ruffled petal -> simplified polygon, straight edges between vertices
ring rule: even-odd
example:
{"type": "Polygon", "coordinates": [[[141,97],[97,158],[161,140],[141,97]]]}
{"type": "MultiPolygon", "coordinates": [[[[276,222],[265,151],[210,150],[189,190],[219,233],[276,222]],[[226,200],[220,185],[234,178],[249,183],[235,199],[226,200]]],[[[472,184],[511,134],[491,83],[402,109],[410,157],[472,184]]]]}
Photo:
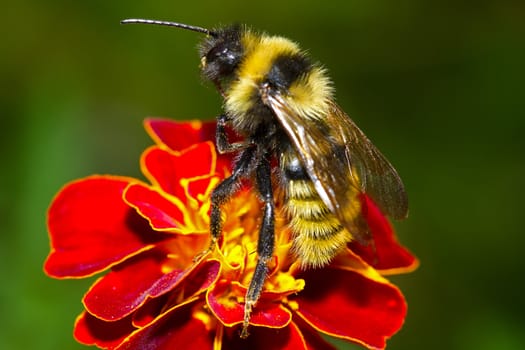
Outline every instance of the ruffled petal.
{"type": "Polygon", "coordinates": [[[185,193],[184,182],[190,179],[213,175],[216,170],[216,160],[217,156],[212,142],[205,142],[194,145],[179,152],[165,150],[158,147],[150,147],[143,153],[141,161],[141,167],[145,175],[151,182],[155,186],[157,186],[165,192],[185,202],[185,193]]]}
{"type": "Polygon", "coordinates": [[[328,342],[321,336],[319,332],[301,318],[297,316],[293,318],[292,324],[295,324],[299,329],[305,341],[306,345],[306,349],[311,350],[337,350],[332,344],[328,342]]]}
{"type": "Polygon", "coordinates": [[[102,176],[93,176],[67,184],[57,195],[51,205],[48,212],[48,227],[51,244],[51,251],[45,263],[44,269],[47,274],[53,277],[63,278],[68,277],[85,277],[101,271],[131,256],[152,248],[156,243],[165,238],[151,230],[147,222],[123,201],[122,194],[124,190],[132,180],[124,177],[102,176]]]}
{"type": "Polygon", "coordinates": [[[212,259],[206,261],[194,268],[194,271],[190,271],[191,275],[184,278],[184,283],[180,284],[175,292],[176,298],[173,298],[173,294],[168,294],[162,297],[151,299],[133,314],[133,324],[138,327],[144,326],[150,323],[159,315],[165,311],[168,305],[173,305],[173,301],[191,299],[205,292],[212,284],[216,283],[220,273],[220,263],[216,260],[212,259]]]}
{"type": "MultiPolygon", "coordinates": [[[[198,143],[209,141],[215,143],[216,121],[202,121],[198,120],[186,121],[176,121],[167,119],[149,118],[144,121],[145,129],[159,147],[166,148],[176,151],[181,151],[198,143]]],[[[217,159],[217,171],[222,175],[230,171],[233,159],[233,153],[223,155],[219,155],[217,159]]],[[[230,142],[236,142],[240,141],[240,137],[227,127],[227,137],[230,142]]]]}
{"type": "Polygon", "coordinates": [[[222,349],[235,350],[243,350],[247,349],[254,350],[293,350],[308,349],[300,330],[293,322],[290,325],[284,328],[274,329],[262,327],[255,327],[251,328],[249,337],[245,339],[239,338],[239,330],[235,328],[224,334],[223,339],[222,349]]]}
{"type": "Polygon", "coordinates": [[[103,320],[112,321],[124,318],[136,310],[150,298],[156,298],[176,288],[180,283],[184,282],[195,286],[184,292],[189,294],[191,289],[197,289],[201,291],[214,281],[218,275],[221,265],[216,261],[210,260],[199,266],[195,264],[186,269],[171,269],[170,265],[177,262],[171,262],[164,251],[152,250],[125,262],[113,268],[112,271],[97,281],[87,293],[83,301],[87,311],[93,315],[103,320]],[[171,271],[167,272],[168,267],[171,271]]]}
{"type": "Polygon", "coordinates": [[[403,323],[406,313],[407,306],[401,293],[393,284],[383,283],[368,279],[356,272],[328,268],[321,271],[308,271],[302,276],[306,281],[306,287],[293,301],[297,302],[295,313],[316,329],[327,334],[361,344],[371,349],[381,349],[385,347],[387,339],[399,330],[403,323]]]}
{"type": "Polygon", "coordinates": [[[139,350],[146,349],[165,350],[182,349],[193,350],[212,349],[214,340],[213,335],[206,327],[205,323],[193,316],[194,299],[190,299],[176,307],[171,309],[160,316],[147,326],[142,328],[134,333],[117,348],[119,350],[139,350]]]}
{"type": "MultiPolygon", "coordinates": [[[[242,323],[244,319],[244,304],[238,301],[244,298],[246,291],[238,282],[233,282],[224,280],[219,282],[208,291],[207,296],[207,303],[213,313],[225,326],[230,327],[242,323]]],[[[265,300],[263,295],[252,312],[250,320],[250,325],[274,328],[283,328],[289,324],[292,316],[290,311],[284,307],[278,302],[265,300]]]]}
{"type": "Polygon", "coordinates": [[[134,183],[127,187],[124,193],[124,199],[131,207],[135,208],[140,215],[149,221],[152,228],[158,231],[167,231],[185,233],[191,233],[195,231],[191,228],[186,231],[185,217],[187,210],[178,198],[168,198],[163,194],[157,191],[157,189],[140,183],[134,183]]]}
{"type": "Polygon", "coordinates": [[[390,223],[370,197],[363,194],[361,197],[363,214],[367,222],[373,238],[373,243],[366,246],[361,245],[356,242],[350,243],[350,248],[357,254],[362,257],[365,261],[383,274],[391,274],[409,272],[414,270],[418,265],[418,259],[398,242],[393,229],[390,223]]]}
{"type": "Polygon", "coordinates": [[[305,328],[301,327],[300,329],[302,333],[306,343],[306,348],[309,350],[337,350],[337,348],[322,338],[319,333],[311,327],[305,329],[305,328]]]}
{"type": "Polygon", "coordinates": [[[148,118],[144,121],[144,125],[147,132],[157,145],[166,147],[172,150],[179,151],[189,147],[197,143],[215,140],[216,121],[210,121],[207,122],[198,120],[186,121],[176,121],[167,119],[155,118],[148,118]]]}
{"type": "Polygon", "coordinates": [[[76,319],[74,330],[74,338],[79,342],[86,345],[93,345],[105,349],[112,349],[117,346],[131,333],[136,329],[132,325],[130,317],[114,322],[108,322],[101,320],[86,312],[84,312],[76,319]]]}

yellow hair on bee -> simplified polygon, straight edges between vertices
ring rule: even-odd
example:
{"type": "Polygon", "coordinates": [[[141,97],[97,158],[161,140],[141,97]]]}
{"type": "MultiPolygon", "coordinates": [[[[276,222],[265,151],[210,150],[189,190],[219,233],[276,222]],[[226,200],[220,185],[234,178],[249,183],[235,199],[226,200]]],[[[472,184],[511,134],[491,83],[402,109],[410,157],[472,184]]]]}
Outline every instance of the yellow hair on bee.
{"type": "Polygon", "coordinates": [[[314,197],[317,198],[315,189],[310,181],[304,180],[290,180],[287,188],[286,189],[288,197],[291,198],[306,199],[314,197]]]}
{"type": "Polygon", "coordinates": [[[225,102],[225,109],[229,111],[234,111],[237,113],[245,113],[249,111],[252,106],[252,97],[270,70],[275,59],[280,56],[285,55],[292,55],[300,52],[299,46],[295,43],[285,38],[277,36],[258,35],[246,30],[243,36],[242,42],[245,52],[245,57],[237,71],[238,79],[232,83],[228,90],[225,102]]]}
{"type": "Polygon", "coordinates": [[[307,180],[291,180],[286,190],[287,198],[285,209],[290,219],[290,227],[293,234],[293,245],[292,249],[294,253],[299,259],[303,267],[320,267],[329,263],[332,257],[345,247],[348,242],[352,240],[352,234],[344,228],[336,217],[322,201],[316,191],[312,182],[307,180]]]}
{"type": "Polygon", "coordinates": [[[313,119],[318,119],[325,115],[329,107],[329,102],[331,101],[333,93],[331,82],[323,68],[319,67],[314,67],[310,72],[299,79],[292,84],[289,89],[289,94],[285,98],[290,106],[300,115],[306,119],[315,118],[313,119]]]}
{"type": "Polygon", "coordinates": [[[328,207],[323,203],[319,202],[319,198],[313,199],[305,199],[291,198],[285,203],[285,208],[290,217],[314,218],[318,218],[326,216],[330,211],[328,207]]]}
{"type": "Polygon", "coordinates": [[[300,49],[298,45],[292,41],[286,38],[278,36],[257,35],[247,31],[243,37],[242,43],[245,49],[245,59],[239,68],[238,75],[256,81],[263,78],[269,71],[275,59],[279,56],[287,56],[300,53],[300,49]]]}
{"type": "Polygon", "coordinates": [[[290,225],[298,230],[302,235],[314,237],[318,238],[322,240],[330,237],[332,233],[338,231],[342,227],[339,221],[332,215],[328,215],[323,218],[308,218],[296,216],[291,218],[290,225]]]}
{"type": "Polygon", "coordinates": [[[346,246],[346,243],[350,241],[352,237],[348,231],[344,229],[340,229],[339,231],[332,232],[329,239],[324,240],[308,235],[304,234],[293,240],[292,252],[298,257],[303,268],[314,267],[321,267],[327,265],[334,256],[346,246]]]}
{"type": "MultiPolygon", "coordinates": [[[[284,37],[255,34],[247,30],[242,37],[242,44],[245,51],[244,58],[238,69],[236,80],[232,82],[226,94],[225,105],[225,110],[241,114],[247,113],[253,106],[253,97],[269,72],[277,57],[300,55],[304,54],[296,43],[284,37]]],[[[296,110],[298,114],[306,118],[320,118],[328,110],[329,102],[332,98],[333,92],[332,85],[324,69],[318,66],[313,66],[311,70],[292,83],[285,96],[291,107],[296,110]]]]}

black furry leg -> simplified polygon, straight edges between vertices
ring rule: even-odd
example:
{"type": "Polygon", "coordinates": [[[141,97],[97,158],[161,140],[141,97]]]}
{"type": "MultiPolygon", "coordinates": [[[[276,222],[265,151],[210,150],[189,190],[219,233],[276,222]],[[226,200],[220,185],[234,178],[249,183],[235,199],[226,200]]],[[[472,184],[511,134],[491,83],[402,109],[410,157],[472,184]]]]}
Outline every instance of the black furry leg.
{"type": "Polygon", "coordinates": [[[245,338],[249,335],[247,330],[252,309],[259,298],[268,272],[268,262],[272,257],[274,249],[274,224],[275,220],[274,207],[274,202],[271,178],[271,168],[268,155],[263,155],[256,165],[256,174],[257,188],[264,203],[264,208],[263,217],[260,229],[257,248],[258,258],[255,270],[245,298],[244,319],[243,328],[241,334],[241,338],[245,338]]]}
{"type": "Polygon", "coordinates": [[[249,143],[241,142],[230,143],[227,136],[226,130],[225,128],[226,124],[229,120],[226,114],[223,114],[217,117],[216,140],[216,144],[218,151],[222,154],[226,153],[233,152],[249,147],[249,143]]]}
{"type": "Polygon", "coordinates": [[[211,243],[208,252],[213,248],[218,239],[221,235],[222,222],[221,213],[221,206],[228,201],[231,196],[235,193],[239,185],[239,180],[246,176],[254,159],[256,149],[253,146],[244,150],[241,154],[234,168],[232,175],[221,182],[213,191],[211,197],[211,208],[210,221],[211,243]]]}

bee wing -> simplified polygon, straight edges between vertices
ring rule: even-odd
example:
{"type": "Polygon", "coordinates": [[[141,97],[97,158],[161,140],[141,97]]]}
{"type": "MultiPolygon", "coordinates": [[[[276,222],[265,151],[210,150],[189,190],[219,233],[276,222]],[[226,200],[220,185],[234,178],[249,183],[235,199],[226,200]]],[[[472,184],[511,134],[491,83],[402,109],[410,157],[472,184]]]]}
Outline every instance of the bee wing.
{"type": "Polygon", "coordinates": [[[379,207],[383,213],[395,219],[402,219],[407,217],[408,213],[408,200],[403,183],[397,172],[384,155],[380,152],[342,109],[332,101],[330,105],[330,110],[326,117],[329,124],[333,129],[340,141],[346,145],[347,158],[350,165],[354,170],[353,175],[357,176],[362,190],[370,196],[379,207]]]}
{"type": "Polygon", "coordinates": [[[357,235],[358,240],[365,241],[369,238],[366,226],[361,217],[356,218],[353,210],[356,191],[366,193],[374,200],[384,213],[394,218],[405,218],[408,210],[408,202],[402,181],[393,167],[357,126],[353,122],[334,102],[330,103],[329,110],[322,120],[305,123],[304,118],[293,110],[279,92],[267,96],[266,100],[292,141],[318,193],[325,204],[352,233],[357,235]],[[325,156],[330,150],[334,153],[332,157],[325,156]]]}

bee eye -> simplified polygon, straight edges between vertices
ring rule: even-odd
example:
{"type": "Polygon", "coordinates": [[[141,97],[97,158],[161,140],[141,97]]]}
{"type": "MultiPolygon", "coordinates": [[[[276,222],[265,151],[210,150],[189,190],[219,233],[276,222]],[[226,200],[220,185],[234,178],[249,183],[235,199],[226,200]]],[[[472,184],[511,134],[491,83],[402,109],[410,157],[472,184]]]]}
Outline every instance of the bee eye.
{"type": "Polygon", "coordinates": [[[222,64],[230,64],[234,63],[236,58],[234,53],[227,47],[220,45],[214,47],[210,50],[206,56],[206,61],[211,62],[216,61],[221,63],[222,64]]]}
{"type": "Polygon", "coordinates": [[[234,71],[240,60],[240,53],[235,50],[235,49],[228,46],[223,43],[219,43],[210,49],[203,58],[203,60],[207,65],[201,65],[201,67],[205,68],[205,75],[206,75],[213,80],[219,76],[225,76],[230,75],[234,71]]]}

